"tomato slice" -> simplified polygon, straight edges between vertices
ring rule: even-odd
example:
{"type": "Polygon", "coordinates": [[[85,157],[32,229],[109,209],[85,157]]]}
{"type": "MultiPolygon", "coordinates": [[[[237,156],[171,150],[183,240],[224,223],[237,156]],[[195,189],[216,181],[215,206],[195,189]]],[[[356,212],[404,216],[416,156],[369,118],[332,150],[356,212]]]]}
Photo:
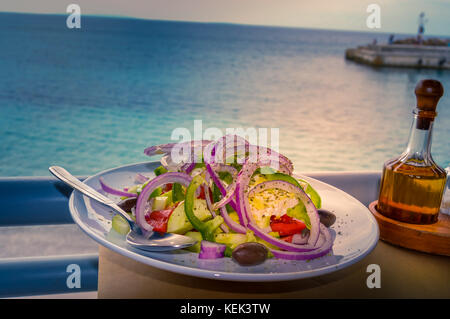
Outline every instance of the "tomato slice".
{"type": "MultiPolygon", "coordinates": [[[[197,198],[199,199],[206,200],[206,195],[205,188],[202,184],[202,186],[200,186],[200,193],[197,198]]],[[[209,193],[211,202],[213,202],[213,196],[211,190],[209,193]]]]}
{"type": "Polygon", "coordinates": [[[168,183],[170,184],[167,184],[164,186],[163,193],[170,192],[168,191],[172,190],[173,186],[173,183],[168,183]]]}
{"type": "Polygon", "coordinates": [[[281,238],[282,237],[288,236],[300,233],[306,227],[305,223],[302,222],[298,220],[294,219],[286,214],[278,218],[274,216],[271,216],[270,223],[271,228],[273,232],[278,232],[281,238]]]}
{"type": "Polygon", "coordinates": [[[290,235],[288,236],[280,237],[280,239],[290,243],[292,243],[292,240],[294,235],[290,235]]]}
{"type": "Polygon", "coordinates": [[[205,191],[203,186],[200,186],[200,193],[197,197],[198,199],[202,199],[205,200],[206,198],[205,191]]]}
{"type": "Polygon", "coordinates": [[[169,209],[151,212],[150,214],[145,216],[146,222],[152,226],[154,231],[161,233],[166,233],[167,231],[167,227],[169,218],[172,213],[178,205],[178,203],[169,209]]]}

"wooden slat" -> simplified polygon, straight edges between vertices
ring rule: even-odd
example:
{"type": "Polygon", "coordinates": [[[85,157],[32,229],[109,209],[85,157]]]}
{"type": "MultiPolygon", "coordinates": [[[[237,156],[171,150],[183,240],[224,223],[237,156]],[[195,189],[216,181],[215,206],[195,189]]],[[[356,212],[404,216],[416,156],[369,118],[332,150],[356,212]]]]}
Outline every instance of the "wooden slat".
{"type": "Polygon", "coordinates": [[[368,206],[377,221],[380,229],[380,239],[395,245],[428,253],[450,256],[450,216],[440,213],[438,222],[434,224],[424,225],[410,224],[394,220],[380,214],[376,209],[376,205],[378,201],[374,201],[368,206]]]}

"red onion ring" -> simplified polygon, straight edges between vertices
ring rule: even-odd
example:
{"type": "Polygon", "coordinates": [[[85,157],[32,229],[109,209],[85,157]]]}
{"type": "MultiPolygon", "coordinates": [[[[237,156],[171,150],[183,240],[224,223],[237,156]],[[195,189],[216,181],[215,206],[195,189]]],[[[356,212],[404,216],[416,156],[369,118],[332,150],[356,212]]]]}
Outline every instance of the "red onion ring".
{"type": "MultiPolygon", "coordinates": [[[[146,207],[148,202],[148,198],[155,189],[166,184],[171,183],[178,183],[188,187],[192,179],[188,174],[176,172],[167,172],[156,177],[147,184],[142,190],[137,200],[135,213],[136,217],[136,222],[140,228],[150,232],[153,228],[147,223],[145,219],[146,207]]],[[[152,205],[150,205],[151,210],[152,205]]]]}
{"type": "Polygon", "coordinates": [[[235,232],[238,233],[246,234],[247,230],[245,227],[238,223],[233,220],[229,215],[227,211],[225,206],[224,206],[220,208],[221,216],[223,217],[224,221],[229,228],[235,232]]]}
{"type": "Polygon", "coordinates": [[[203,160],[205,164],[208,163],[214,163],[214,158],[215,148],[217,143],[216,142],[212,142],[210,143],[204,147],[203,154],[203,160]]]}
{"type": "Polygon", "coordinates": [[[324,256],[331,251],[332,245],[333,243],[331,235],[326,227],[322,224],[320,224],[320,234],[323,235],[324,242],[321,246],[314,250],[307,252],[299,252],[283,251],[272,249],[270,250],[276,258],[292,260],[303,260],[312,259],[324,256]]]}
{"type": "Polygon", "coordinates": [[[217,168],[216,170],[219,172],[226,172],[230,174],[235,179],[237,176],[238,171],[233,167],[228,165],[222,164],[214,164],[213,168],[217,168]]]}
{"type": "MultiPolygon", "coordinates": [[[[247,229],[243,226],[238,223],[235,222],[229,215],[226,209],[225,205],[221,207],[220,206],[220,211],[221,215],[223,218],[226,225],[232,230],[238,233],[246,234],[247,229]]],[[[206,172],[206,174],[205,178],[207,183],[209,184],[211,179],[211,175],[206,172]]]]}
{"type": "Polygon", "coordinates": [[[248,223],[247,227],[254,232],[255,236],[256,236],[269,243],[279,248],[287,251],[296,252],[306,252],[314,250],[318,248],[318,246],[314,246],[306,244],[302,245],[293,244],[283,240],[274,237],[270,235],[264,231],[256,225],[252,223],[248,223]]]}
{"type": "Polygon", "coordinates": [[[258,146],[258,154],[259,158],[268,158],[273,161],[275,160],[279,162],[279,166],[283,168],[286,172],[286,174],[291,175],[293,172],[293,163],[285,156],[271,149],[266,147],[258,146]]]}
{"type": "Polygon", "coordinates": [[[143,175],[139,173],[135,176],[135,181],[140,184],[143,184],[149,180],[150,178],[143,175]]]}
{"type": "Polygon", "coordinates": [[[214,156],[213,162],[216,163],[226,164],[227,160],[226,155],[230,155],[230,152],[233,156],[240,150],[244,150],[244,155],[246,151],[247,153],[247,148],[252,145],[245,139],[237,135],[225,135],[220,138],[215,144],[211,152],[214,156]]]}
{"type": "Polygon", "coordinates": [[[99,182],[101,186],[102,189],[106,192],[113,195],[124,197],[137,197],[138,195],[134,193],[131,193],[116,189],[111,187],[105,183],[102,177],[99,177],[99,182]]]}
{"type": "MultiPolygon", "coordinates": [[[[265,159],[270,158],[273,162],[277,163],[285,169],[289,175],[293,173],[293,164],[287,157],[267,147],[259,146],[251,144],[245,139],[237,135],[225,135],[215,143],[212,152],[214,155],[214,163],[226,163],[227,158],[223,158],[228,154],[232,154],[235,155],[237,151],[244,150],[248,157],[254,162],[265,159]]],[[[245,157],[242,157],[239,163],[245,163],[245,157]]]]}
{"type": "Polygon", "coordinates": [[[169,154],[173,148],[177,145],[181,145],[190,144],[191,148],[191,153],[194,148],[197,147],[201,146],[202,148],[208,144],[212,142],[208,140],[199,140],[197,141],[193,140],[195,141],[190,141],[175,143],[163,144],[152,146],[149,147],[144,150],[144,154],[148,156],[152,156],[160,154],[169,154]]]}
{"type": "MultiPolygon", "coordinates": [[[[233,176],[233,183],[230,184],[226,190],[224,186],[218,175],[216,173],[212,166],[208,163],[206,163],[206,167],[208,174],[212,179],[216,185],[219,189],[222,195],[221,199],[213,205],[214,210],[219,208],[228,204],[236,211],[236,204],[233,198],[236,188],[236,184],[235,180],[237,176],[233,176]]],[[[235,175],[237,172],[233,167],[235,175]]],[[[225,170],[230,171],[229,168],[225,170]]],[[[218,167],[215,164],[214,167],[218,167]]]]}
{"type": "MultiPolygon", "coordinates": [[[[238,174],[236,182],[236,189],[235,193],[236,197],[236,211],[238,214],[241,224],[245,226],[250,222],[254,222],[252,216],[247,214],[244,202],[248,201],[248,195],[247,197],[243,194],[248,190],[248,186],[251,178],[253,174],[259,167],[266,166],[270,166],[272,163],[270,159],[266,158],[262,159],[258,159],[257,163],[253,162],[248,157],[241,170],[238,174]]],[[[280,167],[280,170],[284,173],[288,173],[287,169],[280,167]]]]}
{"type": "Polygon", "coordinates": [[[293,244],[302,245],[307,243],[309,238],[309,232],[307,235],[303,237],[301,234],[294,234],[292,238],[292,242],[293,244]]]}
{"type": "Polygon", "coordinates": [[[226,247],[226,245],[217,243],[210,242],[205,240],[203,240],[202,242],[201,240],[200,252],[198,256],[198,258],[203,259],[212,259],[223,258],[226,247]]]}
{"type": "Polygon", "coordinates": [[[181,171],[187,174],[190,174],[195,167],[196,163],[187,163],[182,167],[181,171]]]}
{"type": "Polygon", "coordinates": [[[160,159],[160,161],[161,165],[168,171],[173,171],[171,172],[178,171],[182,171],[183,166],[184,168],[185,163],[183,162],[178,163],[173,161],[171,155],[169,154],[165,155],[160,159]]]}

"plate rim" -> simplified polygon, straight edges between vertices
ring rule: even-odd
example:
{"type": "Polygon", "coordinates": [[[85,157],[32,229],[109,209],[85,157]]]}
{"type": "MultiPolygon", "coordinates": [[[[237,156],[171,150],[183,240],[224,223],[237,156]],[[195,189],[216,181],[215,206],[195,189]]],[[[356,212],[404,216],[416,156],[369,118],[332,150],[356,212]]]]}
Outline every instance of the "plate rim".
{"type": "MultiPolygon", "coordinates": [[[[246,282],[276,282],[292,280],[297,280],[315,277],[335,272],[348,267],[364,259],[368,254],[374,250],[379,240],[379,228],[375,219],[368,209],[358,200],[351,195],[334,186],[303,174],[294,173],[301,178],[303,176],[316,182],[324,184],[344,194],[359,203],[366,208],[369,219],[375,230],[375,235],[369,243],[365,250],[356,256],[342,263],[330,265],[318,269],[314,269],[298,272],[272,273],[237,273],[211,270],[192,267],[185,265],[180,265],[169,262],[156,259],[119,246],[98,235],[79,219],[76,213],[78,209],[74,206],[75,194],[83,195],[79,192],[75,190],[71,193],[69,200],[69,210],[72,218],[85,234],[103,246],[117,253],[134,260],[159,269],[187,276],[191,276],[225,281],[246,282]]],[[[128,167],[150,164],[160,163],[156,161],[146,161],[144,162],[131,163],[108,169],[99,172],[86,178],[83,183],[87,182],[95,178],[114,171],[128,167]]]]}

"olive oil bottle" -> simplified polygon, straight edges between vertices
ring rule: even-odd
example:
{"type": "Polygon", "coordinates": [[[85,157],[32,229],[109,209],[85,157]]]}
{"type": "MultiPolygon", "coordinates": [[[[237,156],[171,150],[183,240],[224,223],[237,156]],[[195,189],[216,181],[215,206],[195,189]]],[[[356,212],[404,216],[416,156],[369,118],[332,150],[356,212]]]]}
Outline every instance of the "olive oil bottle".
{"type": "Polygon", "coordinates": [[[417,99],[417,108],[413,110],[414,117],[406,150],[397,158],[387,161],[384,165],[380,188],[377,210],[385,216],[399,221],[417,224],[429,224],[437,222],[442,198],[446,182],[447,175],[445,171],[435,163],[431,155],[431,145],[433,121],[437,114],[435,110],[438,102],[443,93],[443,88],[440,82],[435,80],[423,80],[416,85],[415,92],[417,99]]]}

